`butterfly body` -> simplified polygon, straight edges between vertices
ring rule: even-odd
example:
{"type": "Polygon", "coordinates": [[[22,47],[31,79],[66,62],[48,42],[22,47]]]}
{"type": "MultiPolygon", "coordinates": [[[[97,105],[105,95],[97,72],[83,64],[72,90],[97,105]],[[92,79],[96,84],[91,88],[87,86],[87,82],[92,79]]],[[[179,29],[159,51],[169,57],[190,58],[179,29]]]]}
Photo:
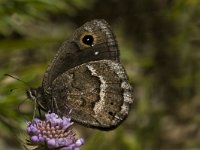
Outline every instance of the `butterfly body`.
{"type": "Polygon", "coordinates": [[[103,20],[94,20],[86,23],[75,31],[70,40],[64,43],[56,55],[53,61],[49,66],[44,76],[42,86],[36,89],[27,90],[27,94],[30,99],[36,99],[36,100],[41,108],[47,111],[52,111],[57,113],[60,115],[68,115],[71,110],[70,116],[73,121],[80,123],[86,126],[105,130],[109,130],[115,128],[124,121],[127,116],[133,101],[133,92],[125,70],[119,61],[119,50],[113,33],[108,24],[103,20]]]}

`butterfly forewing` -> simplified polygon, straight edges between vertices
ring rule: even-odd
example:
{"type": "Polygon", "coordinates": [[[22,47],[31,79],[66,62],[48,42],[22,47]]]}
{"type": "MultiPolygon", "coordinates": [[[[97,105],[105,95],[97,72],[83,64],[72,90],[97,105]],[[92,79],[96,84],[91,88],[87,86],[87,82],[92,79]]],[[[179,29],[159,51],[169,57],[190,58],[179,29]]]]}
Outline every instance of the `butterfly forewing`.
{"type": "Polygon", "coordinates": [[[119,61],[119,52],[117,43],[115,39],[115,37],[109,26],[105,20],[95,20],[88,22],[76,30],[66,42],[64,42],[60,49],[57,53],[54,59],[50,65],[45,73],[43,80],[43,87],[45,91],[49,91],[50,88],[51,90],[51,85],[54,79],[69,69],[81,64],[92,61],[106,59],[117,61],[119,61]],[[88,35],[92,36],[93,40],[93,44],[84,43],[84,37],[87,37],[88,35]]]}

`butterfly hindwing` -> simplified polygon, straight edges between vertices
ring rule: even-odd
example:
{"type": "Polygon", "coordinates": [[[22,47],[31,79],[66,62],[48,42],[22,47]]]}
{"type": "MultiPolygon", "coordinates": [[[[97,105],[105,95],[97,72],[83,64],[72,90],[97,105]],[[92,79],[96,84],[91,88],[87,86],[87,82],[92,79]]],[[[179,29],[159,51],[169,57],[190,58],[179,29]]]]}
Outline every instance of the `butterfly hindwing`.
{"type": "Polygon", "coordinates": [[[113,128],[120,124],[127,116],[129,111],[130,104],[132,103],[132,86],[128,83],[128,79],[124,69],[119,63],[109,60],[102,60],[98,61],[94,61],[82,64],[71,69],[67,71],[61,75],[53,81],[53,100],[54,98],[59,109],[57,113],[66,114],[71,110],[70,117],[75,121],[83,124],[90,127],[103,128],[113,128]]]}

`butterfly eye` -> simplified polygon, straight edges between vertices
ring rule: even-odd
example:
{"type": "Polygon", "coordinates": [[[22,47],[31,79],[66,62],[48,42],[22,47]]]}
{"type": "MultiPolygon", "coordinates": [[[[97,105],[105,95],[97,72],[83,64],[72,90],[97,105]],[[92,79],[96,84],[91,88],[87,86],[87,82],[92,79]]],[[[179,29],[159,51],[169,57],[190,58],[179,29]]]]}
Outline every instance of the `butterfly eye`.
{"type": "Polygon", "coordinates": [[[34,89],[31,93],[33,97],[36,97],[37,94],[35,90],[34,89]]]}
{"type": "Polygon", "coordinates": [[[94,41],[94,39],[92,35],[86,35],[82,38],[82,42],[87,45],[90,46],[92,46],[94,41]]]}

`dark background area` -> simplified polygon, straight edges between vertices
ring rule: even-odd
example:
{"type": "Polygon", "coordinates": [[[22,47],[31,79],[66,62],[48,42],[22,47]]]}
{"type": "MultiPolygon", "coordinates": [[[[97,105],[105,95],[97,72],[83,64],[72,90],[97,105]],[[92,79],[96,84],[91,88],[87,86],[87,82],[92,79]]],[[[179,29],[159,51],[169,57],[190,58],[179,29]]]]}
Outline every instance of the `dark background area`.
{"type": "Polygon", "coordinates": [[[70,38],[70,34],[78,27],[87,21],[94,19],[105,19],[112,27],[117,36],[121,52],[121,62],[125,66],[134,89],[135,100],[131,111],[126,121],[118,128],[110,132],[104,132],[77,126],[78,136],[85,138],[85,145],[81,148],[84,150],[101,150],[105,149],[116,150],[191,150],[200,148],[200,40],[200,0],[134,0],[110,0],[106,1],[98,0],[58,0],[12,0],[14,1],[1,0],[0,3],[0,131],[0,149],[22,149],[20,139],[24,139],[24,131],[26,127],[26,120],[31,118],[33,111],[33,102],[26,100],[25,90],[30,87],[10,77],[4,76],[5,72],[18,77],[33,87],[37,87],[41,85],[43,74],[61,44],[65,39],[70,38]]]}

